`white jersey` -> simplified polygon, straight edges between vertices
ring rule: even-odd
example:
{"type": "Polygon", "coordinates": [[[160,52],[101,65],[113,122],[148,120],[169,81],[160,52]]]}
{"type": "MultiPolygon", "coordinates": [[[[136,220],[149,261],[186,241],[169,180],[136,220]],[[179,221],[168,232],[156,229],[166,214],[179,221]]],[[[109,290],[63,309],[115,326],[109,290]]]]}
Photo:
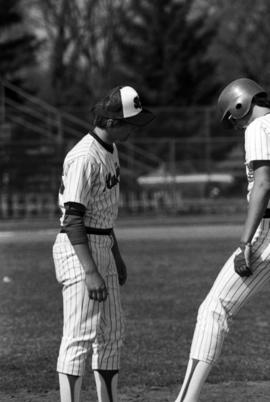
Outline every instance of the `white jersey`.
{"type": "MultiPolygon", "coordinates": [[[[270,113],[254,120],[247,128],[245,132],[245,148],[246,170],[248,182],[248,201],[250,196],[250,192],[253,186],[254,182],[254,176],[253,161],[260,160],[270,160],[270,113]]],[[[270,208],[270,202],[267,207],[270,208]]]]}
{"type": "Polygon", "coordinates": [[[84,216],[84,225],[89,227],[98,228],[112,228],[118,213],[119,186],[120,178],[120,169],[117,149],[115,144],[111,145],[106,144],[94,134],[87,134],[69,151],[65,158],[63,168],[62,183],[59,194],[59,205],[62,211],[62,215],[60,221],[62,226],[65,214],[64,203],[71,202],[83,204],[86,209],[84,216]]]}

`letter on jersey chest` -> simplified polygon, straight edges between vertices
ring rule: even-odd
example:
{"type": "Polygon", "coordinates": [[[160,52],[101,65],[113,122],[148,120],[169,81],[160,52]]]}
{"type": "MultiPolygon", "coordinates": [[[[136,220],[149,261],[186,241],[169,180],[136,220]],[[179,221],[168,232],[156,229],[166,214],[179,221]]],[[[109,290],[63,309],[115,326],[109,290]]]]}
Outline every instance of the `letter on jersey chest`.
{"type": "Polygon", "coordinates": [[[103,189],[103,193],[104,191],[105,193],[106,189],[110,190],[116,185],[120,182],[120,168],[118,164],[116,162],[114,167],[115,167],[114,171],[107,172],[105,175],[105,185],[103,189]]]}
{"type": "Polygon", "coordinates": [[[110,189],[112,188],[120,182],[120,170],[119,166],[116,165],[115,168],[115,173],[113,173],[109,172],[106,176],[105,183],[106,181],[106,187],[103,191],[107,190],[105,189],[110,189]]]}

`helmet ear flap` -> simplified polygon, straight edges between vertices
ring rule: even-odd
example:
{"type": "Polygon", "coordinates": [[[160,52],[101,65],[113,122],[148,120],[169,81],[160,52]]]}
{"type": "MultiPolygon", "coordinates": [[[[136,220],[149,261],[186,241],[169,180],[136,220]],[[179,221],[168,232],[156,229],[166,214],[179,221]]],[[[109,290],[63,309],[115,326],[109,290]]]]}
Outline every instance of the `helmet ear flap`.
{"type": "Polygon", "coordinates": [[[223,126],[227,129],[231,129],[235,127],[235,125],[236,121],[241,119],[245,117],[250,111],[252,102],[243,102],[245,103],[237,102],[232,109],[228,110],[228,111],[225,115],[222,121],[223,126]]]}
{"type": "Polygon", "coordinates": [[[237,103],[235,106],[236,109],[238,110],[242,108],[242,103],[237,103]]]}
{"type": "Polygon", "coordinates": [[[252,100],[252,98],[251,98],[245,97],[247,98],[242,98],[242,99],[235,103],[230,111],[233,118],[237,120],[242,118],[246,116],[249,112],[251,108],[252,100]]]}

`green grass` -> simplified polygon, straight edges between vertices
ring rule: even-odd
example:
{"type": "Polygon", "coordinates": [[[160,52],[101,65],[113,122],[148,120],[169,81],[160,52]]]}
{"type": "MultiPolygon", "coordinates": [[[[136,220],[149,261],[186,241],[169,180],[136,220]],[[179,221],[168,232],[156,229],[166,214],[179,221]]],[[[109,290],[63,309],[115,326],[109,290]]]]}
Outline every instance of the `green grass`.
{"type": "MultiPolygon", "coordinates": [[[[139,384],[148,387],[160,386],[173,387],[183,378],[188,357],[190,343],[195,322],[197,309],[210,287],[218,272],[235,245],[235,239],[209,241],[206,237],[199,242],[194,240],[120,241],[120,247],[129,269],[128,283],[122,290],[122,301],[126,317],[127,330],[125,344],[122,355],[122,373],[119,387],[133,387],[139,384]]],[[[0,282],[0,354],[0,388],[2,392],[15,392],[21,389],[26,389],[30,392],[42,392],[59,387],[55,368],[61,334],[62,321],[61,290],[56,282],[51,254],[52,242],[0,243],[0,279],[7,275],[13,279],[11,283],[0,282]]],[[[258,381],[270,379],[270,367],[269,336],[270,320],[269,316],[270,302],[268,288],[248,304],[239,314],[226,341],[221,359],[209,377],[208,382],[213,383],[232,381],[258,381]]],[[[85,381],[86,387],[90,381],[90,368],[88,364],[88,375],[85,381]]]]}

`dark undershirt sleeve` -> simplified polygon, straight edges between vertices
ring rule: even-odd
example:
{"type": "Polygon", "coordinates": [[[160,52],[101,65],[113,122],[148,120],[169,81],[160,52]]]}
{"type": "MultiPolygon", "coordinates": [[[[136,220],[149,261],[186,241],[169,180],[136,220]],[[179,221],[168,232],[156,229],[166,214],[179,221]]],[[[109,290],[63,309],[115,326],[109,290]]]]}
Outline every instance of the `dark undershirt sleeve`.
{"type": "Polygon", "coordinates": [[[68,202],[64,204],[65,210],[65,215],[63,223],[63,226],[72,245],[88,243],[87,233],[85,228],[83,218],[85,211],[84,205],[77,203],[72,202],[68,202]]]}

